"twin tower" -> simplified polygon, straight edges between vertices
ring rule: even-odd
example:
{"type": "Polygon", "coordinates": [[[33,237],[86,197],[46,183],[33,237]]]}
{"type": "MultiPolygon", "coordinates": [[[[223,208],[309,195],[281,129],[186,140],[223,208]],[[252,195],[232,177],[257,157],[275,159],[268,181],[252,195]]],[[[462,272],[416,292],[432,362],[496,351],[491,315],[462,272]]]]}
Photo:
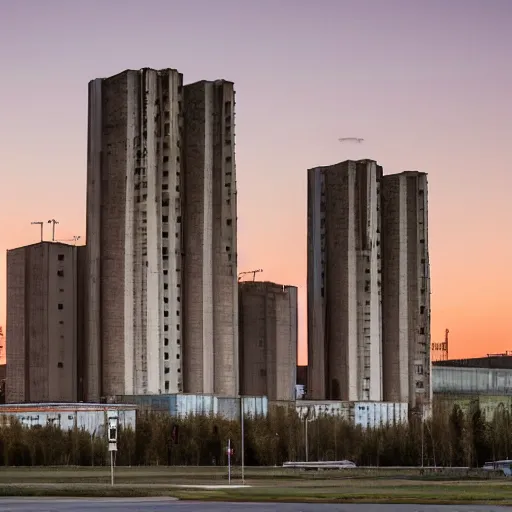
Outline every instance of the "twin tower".
{"type": "Polygon", "coordinates": [[[419,172],[407,172],[383,176],[382,168],[371,160],[345,162],[332,166],[309,169],[308,177],[308,398],[315,400],[378,401],[409,403],[411,408],[421,408],[430,402],[430,276],[429,271],[427,175],[419,172]]]}
{"type": "Polygon", "coordinates": [[[104,396],[191,392],[236,396],[238,392],[238,359],[237,217],[234,118],[235,95],[232,83],[224,81],[205,81],[183,86],[183,76],[174,69],[126,71],[110,78],[93,80],[89,85],[88,161],[87,178],[87,230],[85,292],[85,384],[87,400],[94,401],[104,396]]]}

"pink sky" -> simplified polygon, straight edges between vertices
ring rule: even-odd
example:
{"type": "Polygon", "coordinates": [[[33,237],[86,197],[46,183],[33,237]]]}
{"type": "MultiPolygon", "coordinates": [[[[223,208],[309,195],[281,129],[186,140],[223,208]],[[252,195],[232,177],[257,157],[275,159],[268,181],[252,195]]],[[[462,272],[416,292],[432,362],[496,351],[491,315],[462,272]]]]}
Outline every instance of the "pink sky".
{"type": "Polygon", "coordinates": [[[0,325],[5,323],[5,249],[37,241],[40,233],[31,221],[58,219],[57,238],[85,237],[85,203],[87,84],[90,79],[111,75],[126,69],[175,67],[184,73],[185,81],[224,78],[234,81],[237,89],[237,160],[239,212],[239,271],[264,268],[261,278],[300,286],[300,361],[306,357],[306,168],[362,157],[377,159],[387,173],[413,169],[429,172],[433,341],[441,340],[447,326],[451,333],[451,357],[470,356],[512,349],[510,312],[512,279],[508,266],[512,258],[510,143],[512,139],[512,66],[512,3],[507,0],[356,0],[244,0],[157,0],[135,1],[3,0],[0,4],[0,133],[2,198],[0,202],[0,325]],[[365,137],[363,145],[340,145],[338,137],[365,137]]]}

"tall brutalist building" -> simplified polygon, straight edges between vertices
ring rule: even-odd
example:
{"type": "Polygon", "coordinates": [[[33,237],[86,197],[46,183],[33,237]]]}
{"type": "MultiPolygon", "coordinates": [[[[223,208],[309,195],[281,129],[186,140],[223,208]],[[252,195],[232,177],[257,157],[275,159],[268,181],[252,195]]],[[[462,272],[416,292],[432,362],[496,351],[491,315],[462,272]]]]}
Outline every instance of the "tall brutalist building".
{"type": "Polygon", "coordinates": [[[383,176],[381,191],[382,217],[382,249],[383,271],[382,301],[383,349],[383,391],[385,400],[392,401],[408,402],[411,408],[427,413],[431,402],[430,315],[430,271],[428,241],[428,186],[427,175],[420,172],[409,171],[383,176]]]}
{"type": "Polygon", "coordinates": [[[145,68],[137,71],[129,70],[109,78],[93,80],[89,85],[89,132],[88,137],[86,347],[87,400],[110,396],[188,392],[213,393],[233,396],[238,393],[237,359],[238,335],[236,230],[236,173],[234,147],[234,88],[232,83],[220,80],[183,86],[183,76],[173,69],[155,70],[145,68]]]}
{"type": "Polygon", "coordinates": [[[309,365],[307,395],[309,399],[356,400],[382,401],[381,285],[381,253],[380,243],[379,184],[383,169],[372,160],[342,162],[335,165],[310,169],[308,173],[308,360],[309,365]]]}
{"type": "Polygon", "coordinates": [[[431,401],[430,368],[430,269],[429,265],[427,175],[417,172],[383,175],[382,168],[371,160],[343,162],[332,166],[313,168],[308,173],[308,398],[356,401],[381,401],[409,404],[410,410],[423,410],[426,414],[431,401]]]}

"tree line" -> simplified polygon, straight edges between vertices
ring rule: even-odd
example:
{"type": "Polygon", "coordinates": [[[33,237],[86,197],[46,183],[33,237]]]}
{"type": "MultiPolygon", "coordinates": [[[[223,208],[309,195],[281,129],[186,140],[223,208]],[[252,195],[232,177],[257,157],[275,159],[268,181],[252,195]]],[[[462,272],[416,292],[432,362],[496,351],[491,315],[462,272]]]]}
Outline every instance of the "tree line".
{"type": "MultiPolygon", "coordinates": [[[[512,456],[512,433],[510,412],[502,407],[498,408],[490,421],[486,421],[476,402],[465,413],[456,405],[450,410],[435,406],[432,418],[423,422],[417,417],[412,417],[408,423],[371,429],[362,429],[338,418],[320,417],[308,423],[308,460],[338,460],[347,459],[364,466],[459,466],[479,467],[489,460],[507,459],[512,456]]],[[[226,465],[228,438],[233,449],[232,464],[240,464],[241,446],[241,427],[239,421],[229,421],[218,417],[200,416],[177,419],[165,414],[138,411],[136,430],[120,429],[115,463],[119,466],[158,465],[182,465],[195,466],[226,465]]],[[[14,420],[0,428],[0,464],[6,466],[38,466],[61,465],[94,466],[108,465],[110,461],[106,438],[91,436],[88,432],[79,430],[63,431],[53,426],[26,428],[14,420]]],[[[282,465],[284,461],[305,460],[305,425],[296,414],[277,407],[265,418],[247,418],[244,423],[245,464],[263,466],[282,465]]]]}

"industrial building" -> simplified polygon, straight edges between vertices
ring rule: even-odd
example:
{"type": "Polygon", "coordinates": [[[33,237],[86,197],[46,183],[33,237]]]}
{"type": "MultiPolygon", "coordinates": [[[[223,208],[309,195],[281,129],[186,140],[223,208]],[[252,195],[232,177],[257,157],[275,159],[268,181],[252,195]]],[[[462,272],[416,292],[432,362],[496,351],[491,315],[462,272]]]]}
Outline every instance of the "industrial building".
{"type": "Polygon", "coordinates": [[[236,234],[236,191],[234,141],[234,92],[232,83],[223,81],[199,83],[184,87],[182,75],[174,69],[128,71],[109,78],[93,80],[89,85],[88,169],[87,186],[87,292],[86,297],[87,381],[86,398],[90,401],[117,395],[162,394],[190,391],[236,395],[238,391],[237,363],[238,353],[236,234]]]}
{"type": "Polygon", "coordinates": [[[270,282],[245,281],[239,283],[239,297],[240,383],[242,395],[266,396],[271,401],[293,401],[295,397],[297,349],[298,337],[298,302],[297,287],[280,285],[270,282]]]}
{"type": "Polygon", "coordinates": [[[491,354],[486,357],[437,361],[432,364],[432,384],[434,403],[450,411],[454,405],[458,405],[463,411],[467,411],[477,403],[487,420],[492,420],[495,413],[500,407],[512,414],[512,356],[508,354],[491,354]]]}
{"type": "Polygon", "coordinates": [[[404,172],[399,174],[386,175],[381,178],[381,228],[382,282],[382,342],[383,364],[383,400],[391,402],[408,402],[411,409],[419,410],[423,407],[428,407],[431,402],[430,369],[430,282],[428,236],[428,205],[427,174],[418,172],[404,172]]]}
{"type": "Polygon", "coordinates": [[[398,424],[404,424],[408,422],[408,403],[393,403],[366,401],[358,402],[332,401],[312,401],[304,400],[296,402],[296,410],[299,417],[305,421],[313,421],[323,416],[330,416],[363,428],[377,428],[383,426],[390,426],[398,424]]]}
{"type": "Polygon", "coordinates": [[[308,398],[352,401],[367,400],[382,401],[381,286],[379,184],[383,169],[372,160],[345,161],[331,166],[308,169],[308,358],[309,364],[307,394],[308,398]]]}
{"type": "Polygon", "coordinates": [[[23,403],[19,404],[11,404],[0,406],[0,426],[9,425],[12,418],[16,419],[24,428],[52,426],[68,431],[74,429],[83,430],[99,437],[105,435],[107,424],[107,417],[110,413],[114,412],[119,424],[122,428],[130,428],[135,431],[137,407],[133,405],[113,404],[62,403],[23,403]]]}
{"type": "Polygon", "coordinates": [[[191,416],[217,416],[227,420],[235,421],[240,419],[240,413],[242,406],[244,411],[244,417],[266,417],[269,409],[269,402],[266,396],[225,397],[203,394],[173,394],[163,395],[143,395],[114,397],[117,403],[136,404],[141,411],[150,411],[168,414],[173,417],[184,418],[191,416]]]}
{"type": "Polygon", "coordinates": [[[83,345],[82,334],[82,280],[78,277],[83,271],[84,248],[53,242],[43,242],[7,251],[7,337],[9,341],[7,348],[6,402],[76,402],[82,377],[78,363],[78,354],[83,345]]]}

